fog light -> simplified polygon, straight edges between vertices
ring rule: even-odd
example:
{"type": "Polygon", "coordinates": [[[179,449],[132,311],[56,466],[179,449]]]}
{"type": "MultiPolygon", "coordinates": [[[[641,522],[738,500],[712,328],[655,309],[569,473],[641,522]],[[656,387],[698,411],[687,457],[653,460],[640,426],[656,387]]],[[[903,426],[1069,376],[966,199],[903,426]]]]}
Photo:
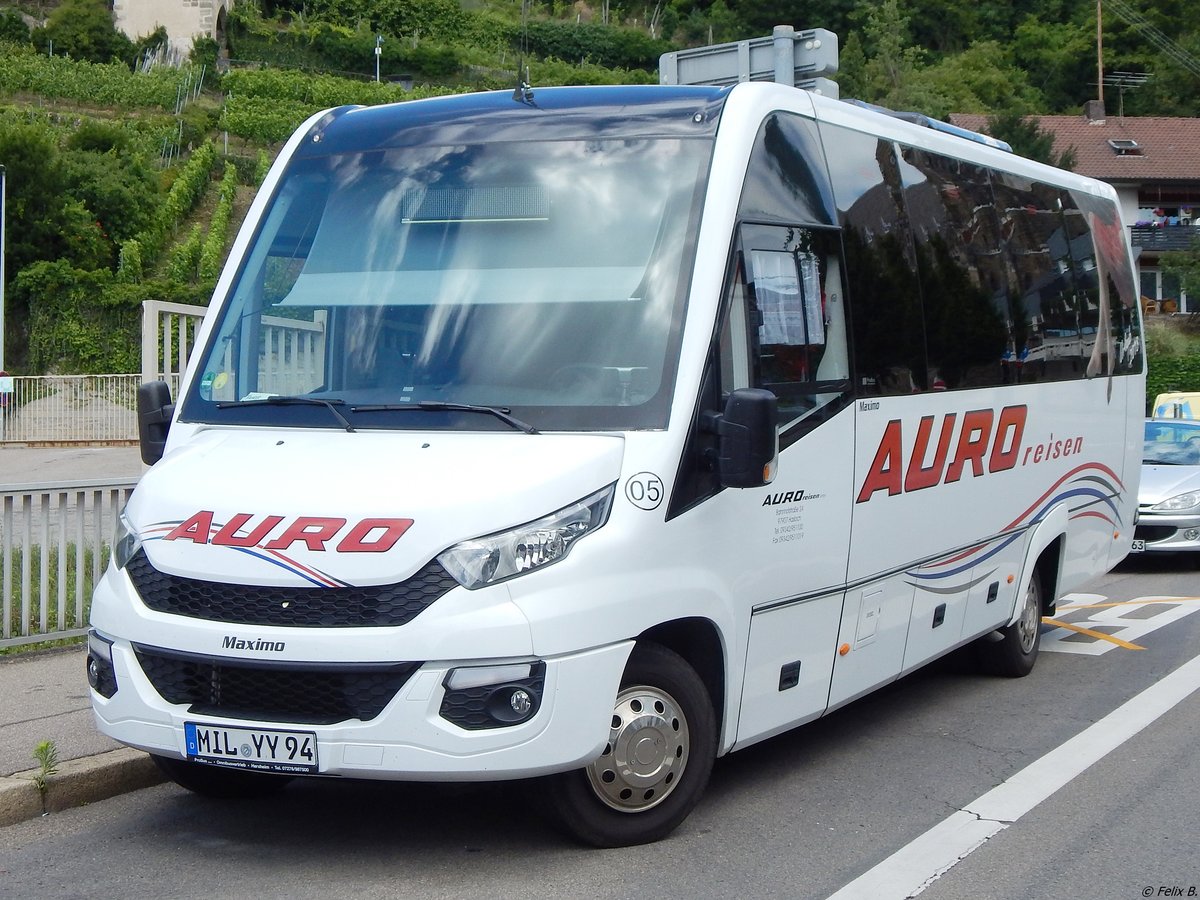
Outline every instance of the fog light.
{"type": "Polygon", "coordinates": [[[484,711],[498,724],[505,725],[518,724],[530,718],[537,710],[537,696],[532,689],[522,685],[509,684],[496,689],[487,700],[484,711]]]}
{"type": "Polygon", "coordinates": [[[510,707],[517,715],[523,718],[528,715],[532,708],[533,704],[532,697],[524,689],[518,688],[511,693],[509,700],[510,707]]]}
{"type": "Polygon", "coordinates": [[[545,684],[545,662],[538,662],[475,667],[463,667],[450,672],[444,682],[445,691],[440,710],[441,717],[463,729],[476,730],[510,727],[529,721],[537,714],[545,684]]]}
{"type": "Polygon", "coordinates": [[[92,689],[105,698],[111,698],[117,692],[117,685],[111,652],[112,642],[101,637],[93,631],[88,633],[88,656],[86,662],[86,672],[89,685],[92,689]]]}
{"type": "Polygon", "coordinates": [[[1191,528],[1184,531],[1183,536],[1188,541],[1196,541],[1200,536],[1200,530],[1193,528],[1191,528]]]}

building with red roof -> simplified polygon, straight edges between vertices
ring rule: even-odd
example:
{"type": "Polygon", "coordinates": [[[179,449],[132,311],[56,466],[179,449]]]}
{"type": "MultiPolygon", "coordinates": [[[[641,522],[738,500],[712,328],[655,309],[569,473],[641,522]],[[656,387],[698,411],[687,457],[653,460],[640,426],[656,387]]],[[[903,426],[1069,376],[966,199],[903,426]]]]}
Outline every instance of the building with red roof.
{"type": "MultiPolygon", "coordinates": [[[[1082,116],[1032,116],[1042,131],[1053,135],[1055,154],[1074,151],[1076,172],[1110,183],[1117,190],[1139,268],[1141,292],[1152,312],[1200,312],[1200,297],[1189,298],[1181,294],[1177,280],[1163,272],[1158,264],[1161,252],[1188,248],[1200,235],[1200,118],[1106,116],[1102,105],[1095,101],[1088,103],[1082,116]]],[[[987,133],[987,116],[958,114],[951,116],[953,125],[987,133]]]]}

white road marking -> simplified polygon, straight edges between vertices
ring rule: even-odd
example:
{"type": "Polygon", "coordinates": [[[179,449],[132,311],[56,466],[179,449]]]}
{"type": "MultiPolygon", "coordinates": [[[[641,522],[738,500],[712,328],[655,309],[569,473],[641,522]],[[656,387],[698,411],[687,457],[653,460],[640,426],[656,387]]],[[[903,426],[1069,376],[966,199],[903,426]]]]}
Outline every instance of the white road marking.
{"type": "MultiPolygon", "coordinates": [[[[1068,594],[1060,599],[1055,619],[1103,633],[1129,643],[1142,644],[1141,638],[1150,633],[1200,610],[1200,602],[1194,597],[1143,597],[1119,603],[1111,603],[1103,596],[1092,594],[1068,594]],[[1145,616],[1144,606],[1160,605],[1168,607],[1153,615],[1145,616]],[[1086,613],[1085,617],[1078,617],[1080,612],[1086,613]]],[[[1083,637],[1078,633],[1065,628],[1056,628],[1043,634],[1041,638],[1041,647],[1043,651],[1097,656],[1117,648],[1120,644],[1100,639],[1083,637]]]]}
{"type": "Polygon", "coordinates": [[[1200,687],[1200,657],[1195,657],[1068,741],[1048,753],[941,822],[832,895],[831,900],[903,900],[914,897],[998,833],[1008,828],[1024,815],[1099,760],[1176,706],[1200,687]]]}

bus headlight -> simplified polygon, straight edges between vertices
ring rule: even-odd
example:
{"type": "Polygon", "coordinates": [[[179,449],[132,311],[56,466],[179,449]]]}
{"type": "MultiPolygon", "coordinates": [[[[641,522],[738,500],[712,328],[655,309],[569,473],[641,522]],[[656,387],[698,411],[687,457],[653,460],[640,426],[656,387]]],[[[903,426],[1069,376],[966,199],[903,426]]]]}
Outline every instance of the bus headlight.
{"type": "Polygon", "coordinates": [[[124,510],[123,509],[118,518],[116,530],[112,547],[113,560],[118,569],[123,569],[141,547],[142,543],[138,533],[132,526],[124,510]]]}
{"type": "Polygon", "coordinates": [[[615,491],[614,483],[594,494],[545,517],[503,532],[463,542],[443,552],[438,558],[443,567],[464,587],[472,589],[506,580],[564,559],[577,540],[603,526],[608,517],[615,491]]]}

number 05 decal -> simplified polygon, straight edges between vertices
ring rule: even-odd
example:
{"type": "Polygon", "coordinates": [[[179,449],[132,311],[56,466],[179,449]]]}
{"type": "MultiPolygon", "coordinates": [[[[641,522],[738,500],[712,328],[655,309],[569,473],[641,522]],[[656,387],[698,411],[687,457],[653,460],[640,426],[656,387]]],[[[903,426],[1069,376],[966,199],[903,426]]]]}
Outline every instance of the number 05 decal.
{"type": "Polygon", "coordinates": [[[635,506],[644,510],[652,510],[658,507],[662,501],[664,494],[663,483],[658,476],[648,472],[641,472],[630,477],[626,484],[625,493],[630,502],[635,506]]]}

